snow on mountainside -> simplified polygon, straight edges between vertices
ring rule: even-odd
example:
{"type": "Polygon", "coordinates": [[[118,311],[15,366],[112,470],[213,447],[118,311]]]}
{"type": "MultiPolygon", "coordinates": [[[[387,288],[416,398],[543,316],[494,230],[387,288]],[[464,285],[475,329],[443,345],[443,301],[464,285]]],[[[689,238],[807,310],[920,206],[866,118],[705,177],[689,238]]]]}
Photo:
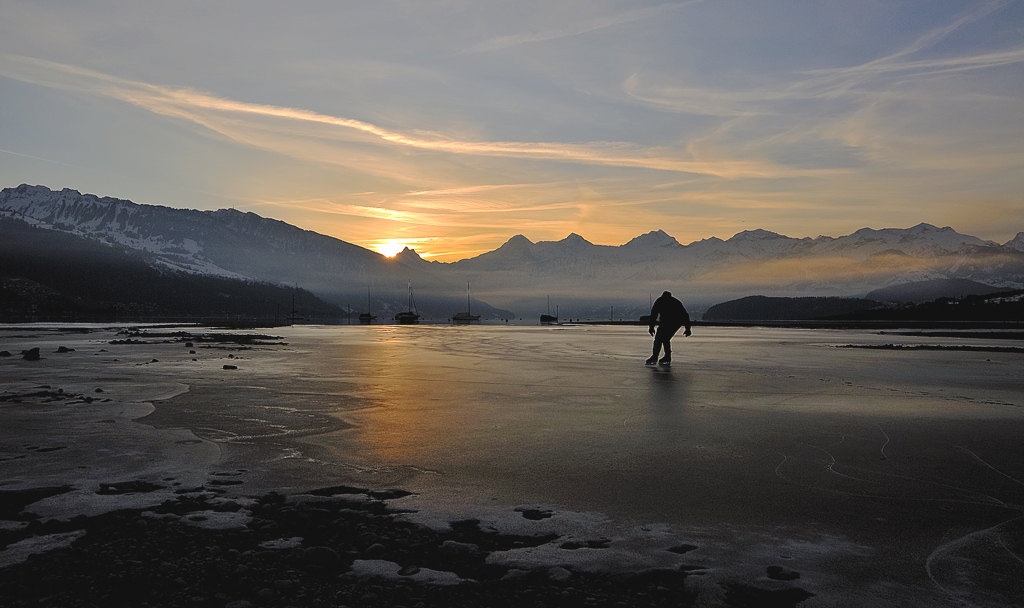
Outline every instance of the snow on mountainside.
{"type": "Polygon", "coordinates": [[[831,240],[829,250],[878,253],[887,250],[894,250],[913,255],[923,256],[949,254],[960,250],[965,246],[998,247],[996,243],[961,234],[949,227],[938,228],[930,224],[922,223],[909,229],[889,229],[875,230],[868,228],[861,229],[850,235],[831,240]]]}
{"type": "Polygon", "coordinates": [[[682,247],[674,237],[669,235],[662,230],[657,230],[635,237],[621,247],[628,249],[636,249],[675,248],[682,247]]]}
{"type": "Polygon", "coordinates": [[[391,259],[352,244],[253,214],[235,210],[197,211],[145,205],[66,190],[56,192],[37,185],[0,190],[0,215],[145,252],[158,264],[183,271],[298,285],[336,303],[365,302],[366,290],[392,303],[381,302],[384,309],[405,301],[406,285],[412,280],[418,302],[438,298],[439,311],[450,306],[442,298],[460,299],[467,281],[472,281],[473,295],[488,303],[528,314],[545,309],[548,294],[563,303],[562,311],[632,303],[641,308],[648,303],[645,295],[666,290],[683,293],[698,306],[755,293],[779,295],[858,295],[895,284],[936,279],[967,279],[1005,288],[1024,288],[1024,232],[1004,245],[923,223],[908,229],[862,229],[842,237],[793,238],[765,230],[743,231],[725,240],[713,237],[683,245],[662,230],[649,231],[620,246],[597,245],[574,233],[559,241],[534,242],[517,234],[496,250],[453,263],[428,262],[409,249],[391,259]]]}
{"type": "Polygon", "coordinates": [[[265,259],[274,256],[294,257],[301,254],[300,266],[310,266],[324,260],[339,271],[344,264],[340,256],[356,257],[363,263],[384,263],[384,257],[363,248],[279,221],[231,209],[200,211],[137,204],[130,201],[84,194],[68,189],[57,192],[41,186],[21,186],[0,191],[0,213],[40,227],[59,230],[154,254],[158,262],[172,268],[193,272],[226,276],[291,281],[288,276],[268,276],[268,270],[280,265],[265,259]]]}
{"type": "MultiPolygon", "coordinates": [[[[148,253],[148,259],[159,266],[186,272],[301,286],[338,305],[365,303],[368,288],[376,301],[370,307],[383,314],[404,306],[408,282],[417,284],[416,298],[435,315],[451,315],[450,307],[462,301],[464,287],[449,283],[414,253],[389,259],[364,248],[279,221],[231,209],[200,211],[137,204],[129,201],[80,193],[74,190],[52,191],[45,187],[24,185],[0,190],[0,214],[43,228],[61,231],[148,253]]],[[[481,311],[486,314],[490,309],[481,303],[481,311]]]]}
{"type": "Polygon", "coordinates": [[[843,237],[792,238],[765,230],[743,231],[726,240],[713,237],[683,245],[661,230],[644,234],[619,247],[596,246],[573,234],[561,241],[533,243],[519,234],[496,250],[448,265],[452,271],[473,280],[475,293],[507,302],[510,307],[526,306],[538,308],[541,294],[563,294],[563,298],[610,302],[628,300],[664,289],[685,291],[698,301],[712,303],[723,298],[762,292],[784,295],[859,295],[878,288],[905,282],[949,278],[971,279],[1006,288],[1024,286],[1024,256],[1020,250],[924,223],[908,229],[862,229],[843,237]]]}
{"type": "Polygon", "coordinates": [[[222,268],[202,254],[203,248],[195,238],[181,234],[172,226],[178,217],[198,212],[182,211],[165,207],[141,205],[125,200],[82,194],[75,190],[67,189],[57,192],[41,186],[23,185],[17,188],[0,190],[0,210],[3,214],[38,227],[58,230],[81,236],[94,238],[131,249],[153,253],[159,263],[176,270],[234,278],[249,278],[242,274],[222,268]]]}
{"type": "Polygon", "coordinates": [[[798,239],[763,230],[743,231],[726,240],[711,238],[683,245],[661,230],[639,236],[619,247],[593,245],[574,233],[564,240],[533,243],[521,235],[514,237],[496,250],[452,264],[460,267],[486,270],[492,265],[507,267],[511,264],[543,264],[557,259],[566,260],[585,255],[604,262],[612,260],[624,263],[657,258],[669,260],[679,257],[706,262],[722,259],[734,264],[755,260],[769,260],[832,256],[839,254],[866,259],[873,255],[897,253],[910,256],[931,257],[955,254],[966,246],[1000,248],[998,244],[958,233],[950,228],[940,228],[927,224],[920,224],[912,228],[874,230],[867,227],[847,236],[836,238],[824,236],[798,239]]]}

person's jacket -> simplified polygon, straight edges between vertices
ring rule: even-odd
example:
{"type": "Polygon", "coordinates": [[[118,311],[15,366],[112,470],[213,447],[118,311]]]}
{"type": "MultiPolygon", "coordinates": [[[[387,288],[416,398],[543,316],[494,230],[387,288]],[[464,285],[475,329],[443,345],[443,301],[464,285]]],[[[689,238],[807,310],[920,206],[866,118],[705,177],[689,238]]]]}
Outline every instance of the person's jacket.
{"type": "Polygon", "coordinates": [[[691,323],[688,313],[682,303],[674,297],[662,295],[654,303],[651,310],[649,323],[652,330],[657,322],[665,326],[673,326],[678,327],[685,326],[689,331],[691,323]]]}

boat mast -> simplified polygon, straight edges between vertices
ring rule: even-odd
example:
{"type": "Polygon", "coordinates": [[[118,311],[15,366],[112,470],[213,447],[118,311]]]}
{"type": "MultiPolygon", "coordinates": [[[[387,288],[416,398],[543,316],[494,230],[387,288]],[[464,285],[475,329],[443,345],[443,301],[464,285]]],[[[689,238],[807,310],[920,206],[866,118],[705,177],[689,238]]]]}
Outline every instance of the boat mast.
{"type": "Polygon", "coordinates": [[[409,296],[409,311],[412,312],[418,316],[418,310],[416,310],[415,301],[412,293],[411,286],[411,279],[408,284],[409,296]]]}

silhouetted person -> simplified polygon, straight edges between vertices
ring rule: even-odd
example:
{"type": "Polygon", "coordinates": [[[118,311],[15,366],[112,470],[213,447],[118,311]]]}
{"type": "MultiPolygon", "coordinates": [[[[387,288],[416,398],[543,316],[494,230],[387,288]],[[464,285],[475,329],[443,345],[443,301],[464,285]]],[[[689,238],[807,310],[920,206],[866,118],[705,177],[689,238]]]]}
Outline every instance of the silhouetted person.
{"type": "Polygon", "coordinates": [[[665,291],[654,303],[650,312],[649,333],[654,337],[653,354],[645,363],[652,366],[656,363],[667,364],[671,363],[671,347],[670,340],[681,327],[685,326],[684,336],[691,336],[691,322],[688,314],[682,303],[671,295],[670,291],[665,291]],[[658,362],[658,357],[663,346],[665,356],[658,362]],[[654,324],[658,324],[657,333],[654,324]]]}

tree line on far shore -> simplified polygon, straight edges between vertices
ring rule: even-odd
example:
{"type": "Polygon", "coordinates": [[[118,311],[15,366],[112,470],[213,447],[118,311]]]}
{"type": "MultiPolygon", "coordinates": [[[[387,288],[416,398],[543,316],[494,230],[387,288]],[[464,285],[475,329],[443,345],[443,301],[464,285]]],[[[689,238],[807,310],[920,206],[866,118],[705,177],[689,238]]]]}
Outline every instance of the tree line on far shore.
{"type": "Polygon", "coordinates": [[[944,297],[922,303],[888,303],[858,298],[828,297],[779,297],[751,296],[711,306],[703,316],[703,321],[720,322],[797,321],[907,321],[930,322],[1024,322],[1024,290],[1009,291],[958,297],[944,297]]]}

